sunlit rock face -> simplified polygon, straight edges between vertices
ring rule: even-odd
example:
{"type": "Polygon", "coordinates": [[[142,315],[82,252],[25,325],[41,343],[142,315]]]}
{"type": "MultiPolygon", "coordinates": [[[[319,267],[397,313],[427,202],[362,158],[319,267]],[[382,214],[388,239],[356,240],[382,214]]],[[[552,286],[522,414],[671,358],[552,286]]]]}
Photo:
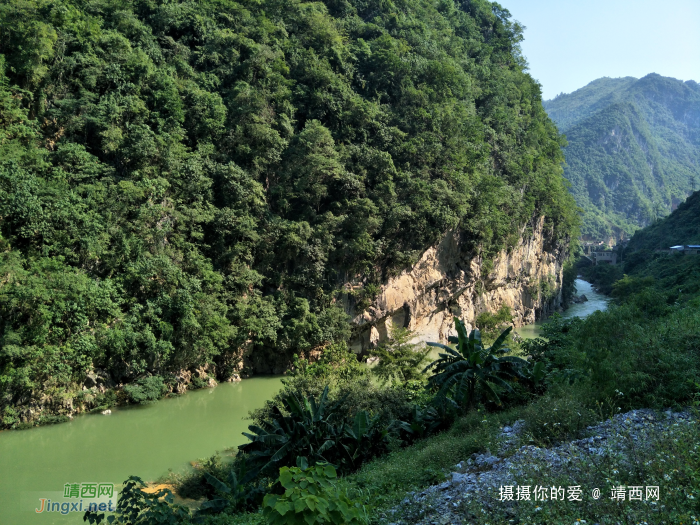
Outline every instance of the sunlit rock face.
{"type": "Polygon", "coordinates": [[[406,327],[416,332],[417,340],[446,342],[448,336],[453,334],[453,317],[457,316],[464,320],[471,329],[477,316],[484,311],[496,312],[503,304],[511,308],[515,326],[520,326],[544,318],[560,308],[563,266],[568,254],[568,244],[555,242],[545,226],[543,218],[539,218],[522,231],[518,244],[510,250],[503,250],[493,262],[493,269],[487,273],[482,271],[482,259],[464,249],[467,244],[463,231],[451,231],[436,245],[426,250],[416,264],[383,284],[380,291],[370,306],[361,311],[356,311],[354,299],[350,294],[343,296],[344,309],[351,316],[355,333],[351,345],[354,351],[363,352],[379,343],[389,335],[393,327],[406,327]]]}

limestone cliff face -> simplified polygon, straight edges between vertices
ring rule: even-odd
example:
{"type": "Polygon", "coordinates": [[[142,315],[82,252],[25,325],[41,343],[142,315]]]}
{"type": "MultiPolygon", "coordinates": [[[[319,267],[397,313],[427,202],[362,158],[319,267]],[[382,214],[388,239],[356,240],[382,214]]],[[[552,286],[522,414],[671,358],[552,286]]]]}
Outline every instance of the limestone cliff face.
{"type": "Polygon", "coordinates": [[[356,311],[355,302],[350,294],[344,295],[343,302],[346,312],[351,316],[355,334],[351,346],[357,352],[363,352],[385,338],[395,325],[412,329],[421,341],[446,341],[448,335],[453,335],[453,316],[458,316],[472,327],[477,316],[484,311],[496,312],[503,304],[511,308],[516,326],[531,323],[548,315],[560,308],[563,265],[568,255],[568,245],[554,242],[544,225],[544,220],[540,218],[530,225],[531,235],[522,230],[520,242],[513,249],[502,251],[493,262],[493,269],[482,276],[482,259],[464,250],[467,243],[461,231],[450,231],[438,245],[428,249],[414,266],[384,283],[374,301],[366,310],[356,311]]]}

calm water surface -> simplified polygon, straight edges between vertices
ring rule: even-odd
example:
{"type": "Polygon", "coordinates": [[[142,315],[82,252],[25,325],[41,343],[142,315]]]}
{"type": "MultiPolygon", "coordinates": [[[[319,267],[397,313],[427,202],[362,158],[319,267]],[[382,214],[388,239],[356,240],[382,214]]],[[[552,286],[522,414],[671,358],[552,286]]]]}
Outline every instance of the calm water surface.
{"type": "Polygon", "coordinates": [[[67,423],[18,431],[0,431],[0,525],[83,523],[81,513],[70,513],[65,516],[55,513],[38,514],[33,510],[40,505],[39,498],[62,497],[65,483],[102,482],[120,484],[130,475],[138,475],[145,480],[154,480],[167,473],[169,468],[186,470],[190,461],[203,458],[246,441],[242,433],[250,422],[243,419],[251,409],[259,408],[278,391],[281,385],[279,377],[256,377],[237,383],[224,383],[212,389],[203,389],[147,406],[113,410],[111,415],[82,415],[67,423]]]}

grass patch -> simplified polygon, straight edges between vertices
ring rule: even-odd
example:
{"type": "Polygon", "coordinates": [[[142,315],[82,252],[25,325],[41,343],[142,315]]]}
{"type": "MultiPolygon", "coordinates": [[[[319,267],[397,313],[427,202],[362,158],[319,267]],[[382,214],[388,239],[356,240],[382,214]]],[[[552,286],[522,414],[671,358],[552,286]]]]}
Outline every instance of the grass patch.
{"type": "Polygon", "coordinates": [[[492,414],[481,410],[458,419],[450,429],[442,433],[420,441],[408,447],[394,451],[363,466],[358,472],[342,479],[341,483],[349,490],[354,491],[365,497],[365,503],[373,507],[373,518],[380,519],[388,509],[397,504],[406,496],[406,492],[418,490],[443,481],[456,464],[472,455],[489,449],[496,452],[501,429],[507,423],[511,423],[517,418],[518,410],[510,410],[492,414]]]}
{"type": "Polygon", "coordinates": [[[580,449],[572,449],[571,462],[555,472],[544,462],[529,458],[527,462],[515,468],[517,486],[529,486],[531,493],[534,486],[558,487],[581,486],[581,501],[555,500],[535,501],[533,496],[530,500],[499,501],[499,491],[489,492],[486,500],[464,499],[455,513],[465,522],[477,525],[500,523],[515,523],[532,525],[584,523],[615,524],[692,524],[700,522],[700,445],[698,441],[699,427],[697,417],[689,422],[684,421],[673,424],[668,430],[646,429],[622,432],[606,444],[601,454],[584,452],[580,449]],[[659,486],[659,499],[647,498],[646,489],[650,486],[659,486]],[[630,487],[642,487],[641,500],[630,500],[630,487]],[[611,499],[612,491],[623,486],[624,500],[611,499]],[[592,494],[595,488],[600,489],[600,497],[596,500],[592,494]]]}

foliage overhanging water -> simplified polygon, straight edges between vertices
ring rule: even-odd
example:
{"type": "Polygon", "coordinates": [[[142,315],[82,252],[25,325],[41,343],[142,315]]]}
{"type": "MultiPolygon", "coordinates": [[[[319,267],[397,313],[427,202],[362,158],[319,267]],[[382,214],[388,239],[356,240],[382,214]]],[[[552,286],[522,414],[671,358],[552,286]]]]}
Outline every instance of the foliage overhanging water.
{"type": "MultiPolygon", "coordinates": [[[[36,513],[34,509],[39,506],[39,498],[61,497],[64,483],[105,482],[119,484],[130,475],[135,474],[151,481],[166,473],[169,468],[185,470],[189,462],[243,442],[242,433],[249,423],[243,419],[251,409],[257,408],[276,393],[280,386],[280,377],[256,377],[239,383],[223,384],[215,388],[196,391],[177,398],[163,400],[150,406],[114,410],[111,415],[80,416],[68,423],[22,431],[0,432],[0,521],[6,525],[79,523],[83,514],[36,513]]],[[[593,312],[607,308],[607,297],[594,291],[589,283],[577,279],[577,295],[585,294],[589,301],[572,305],[562,316],[567,317],[585,317],[593,312]]],[[[522,337],[536,337],[541,327],[540,322],[516,329],[522,337]]]]}

